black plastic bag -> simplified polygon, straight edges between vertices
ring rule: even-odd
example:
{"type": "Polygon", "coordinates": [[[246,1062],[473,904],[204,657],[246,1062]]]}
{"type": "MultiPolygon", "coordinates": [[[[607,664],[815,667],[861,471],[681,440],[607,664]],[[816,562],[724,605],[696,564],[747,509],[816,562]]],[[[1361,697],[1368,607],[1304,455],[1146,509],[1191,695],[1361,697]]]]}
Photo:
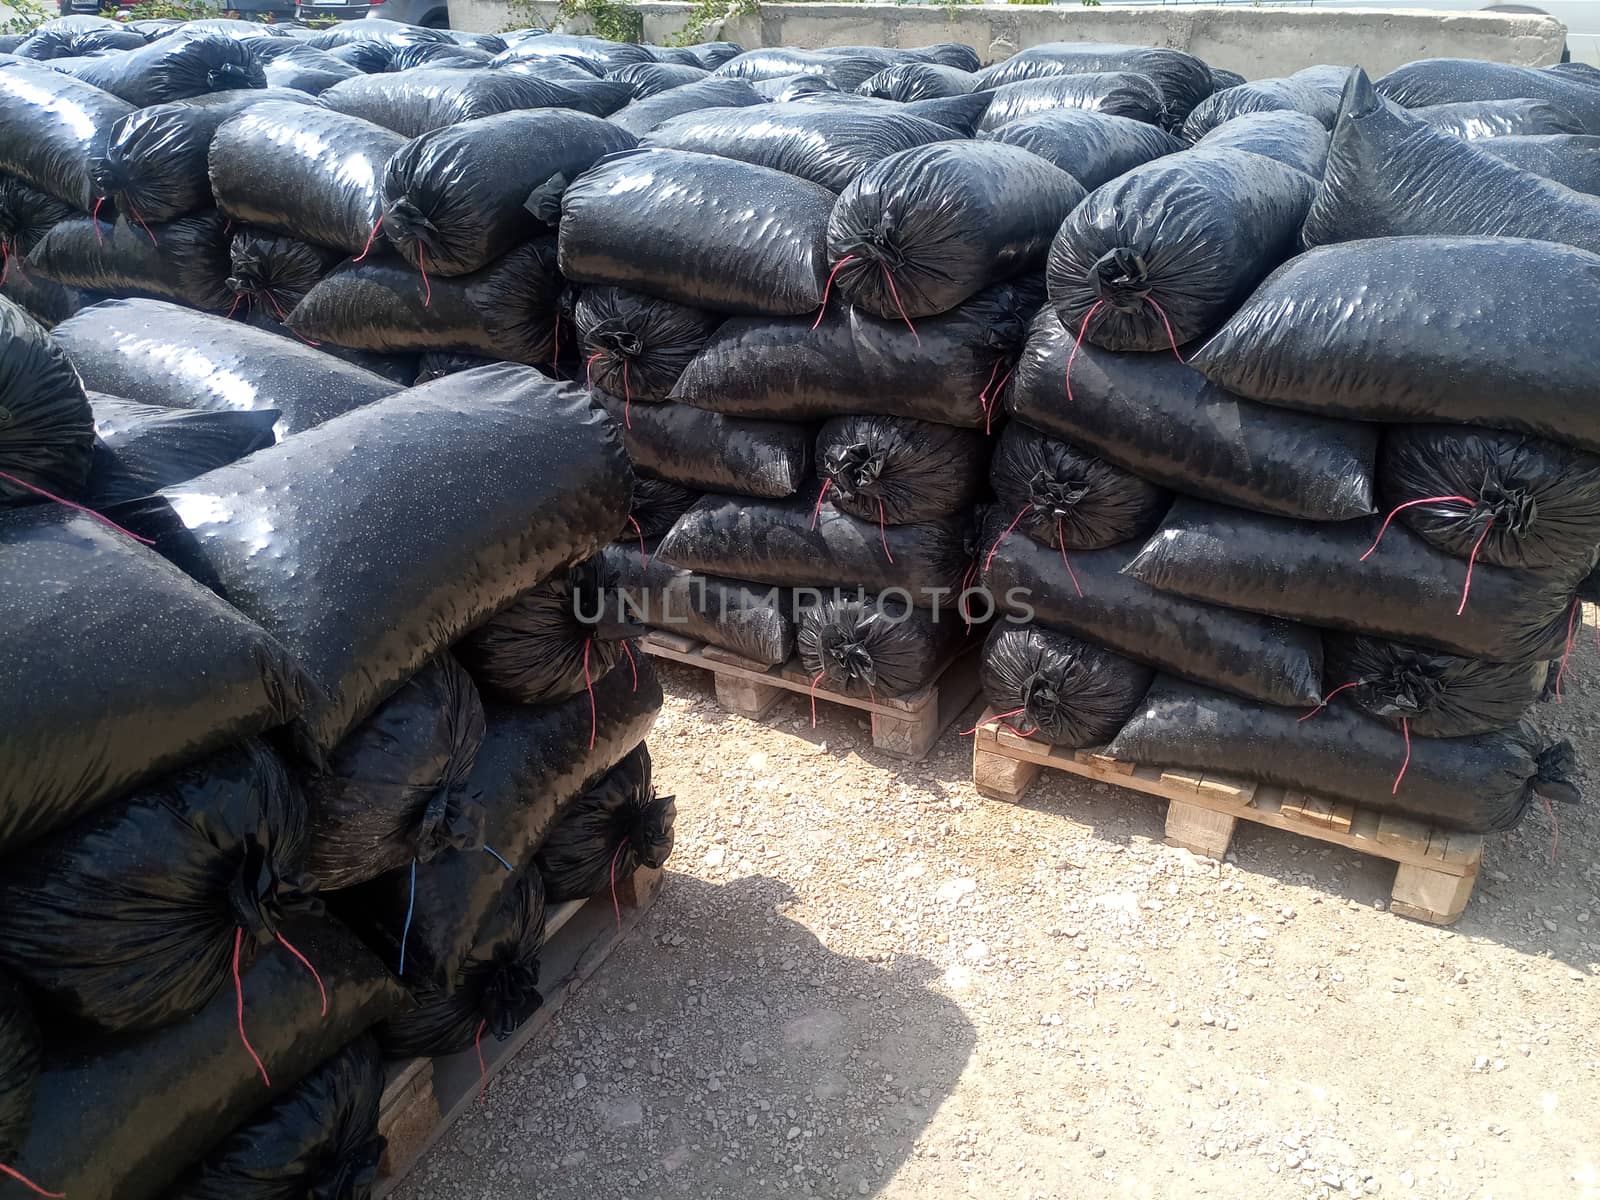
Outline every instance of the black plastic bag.
{"type": "Polygon", "coordinates": [[[812,484],[791,500],[753,502],[735,497],[709,494],[688,511],[661,542],[657,553],[666,564],[712,575],[799,588],[860,588],[872,593],[904,588],[918,607],[930,608],[954,601],[972,564],[969,549],[970,520],[966,515],[910,525],[881,526],[854,518],[817,499],[821,488],[812,484]]]}
{"type": "Polygon", "coordinates": [[[556,903],[589,898],[615,888],[617,881],[629,879],[641,866],[659,869],[666,863],[674,847],[676,810],[674,796],[658,796],[651,782],[652,766],[648,749],[642,741],[627,757],[574,801],[539,847],[534,860],[538,873],[542,878],[547,902],[556,903]]]}
{"type": "Polygon", "coordinates": [[[1330,138],[1327,128],[1313,117],[1297,111],[1272,111],[1252,114],[1227,121],[1215,127],[1195,144],[1199,147],[1222,148],[1246,151],[1274,159],[1318,179],[1325,169],[1330,138]]]}
{"type": "Polygon", "coordinates": [[[629,457],[637,469],[693,489],[772,499],[786,498],[805,486],[812,472],[814,428],[805,424],[731,417],[678,403],[632,405],[596,389],[592,396],[618,422],[629,457]]]}
{"type": "Polygon", "coordinates": [[[220,92],[140,109],[115,123],[102,156],[94,162],[95,183],[100,194],[116,203],[117,210],[129,218],[157,224],[213,205],[207,153],[218,128],[228,119],[259,103],[313,105],[312,97],[280,87],[220,92]]]}
{"type": "Polygon", "coordinates": [[[334,897],[341,910],[409,987],[423,983],[448,991],[507,891],[508,876],[531,864],[534,852],[575,799],[646,737],[664,700],[649,657],[640,655],[636,664],[623,663],[595,682],[593,692],[545,706],[487,705],[486,735],[467,787],[480,798],[485,814],[484,851],[447,854],[334,897]]]}
{"type": "Polygon", "coordinates": [[[463,790],[484,733],[484,709],[471,677],[448,653],[430,660],[332,749],[325,769],[302,775],[312,831],[308,869],[321,889],[330,891],[364,882],[416,860],[427,862],[447,850],[477,850],[482,844],[482,810],[463,790]]]}
{"type": "Polygon", "coordinates": [[[362,74],[358,68],[329,53],[315,49],[298,41],[285,39],[288,44],[285,52],[262,57],[264,75],[268,88],[293,90],[316,96],[338,83],[362,74]]]}
{"type": "Polygon", "coordinates": [[[565,35],[545,33],[536,37],[514,40],[508,37],[509,45],[505,55],[520,57],[557,57],[574,59],[588,63],[600,74],[634,63],[655,61],[650,50],[637,44],[621,43],[598,37],[565,35]]]}
{"type": "Polygon", "coordinates": [[[41,240],[28,257],[28,270],[62,285],[105,294],[138,296],[173,301],[197,309],[227,312],[235,297],[226,282],[231,272],[230,241],[226,218],[215,209],[150,226],[121,216],[113,223],[82,216],[59,223],[41,240]]]}
{"type": "Polygon", "coordinates": [[[1311,523],[1247,513],[1180,497],[1160,529],[1126,568],[1134,578],[1160,589],[1199,600],[1311,622],[1331,628],[1397,639],[1497,662],[1526,662],[1560,655],[1568,630],[1574,578],[1477,563],[1467,587],[1467,562],[1433,549],[1399,524],[1382,531],[1379,517],[1336,523],[1311,523]]]}
{"type": "Polygon", "coordinates": [[[692,46],[677,48],[687,50],[704,67],[713,71],[724,63],[744,52],[744,48],[737,43],[729,41],[699,43],[692,46]]]}
{"type": "Polygon", "coordinates": [[[1073,176],[1089,192],[1147,161],[1182,150],[1184,144],[1159,127],[1123,116],[1080,108],[1056,108],[1017,118],[981,134],[982,138],[1014,145],[1040,156],[1073,176]]]}
{"type": "Polygon", "coordinates": [[[530,368],[501,364],[449,376],[365,407],[163,494],[164,504],[146,515],[161,550],[280,637],[318,685],[296,730],[298,749],[314,765],[433,655],[546,576],[593,553],[623,525],[632,480],[612,423],[575,388],[549,382],[530,368]],[[304,603],[306,597],[342,596],[339,605],[304,603]],[[262,529],[270,530],[275,553],[262,552],[262,529]],[[390,484],[401,469],[408,484],[398,492],[390,484]]]}
{"type": "Polygon", "coordinates": [[[293,1089],[240,1126],[189,1171],[162,1200],[280,1200],[297,1195],[326,1200],[365,1200],[375,1182],[386,1141],[377,1131],[385,1079],[383,1059],[375,1040],[365,1035],[354,1040],[298,1083],[293,1089]]]}
{"type": "Polygon", "coordinates": [[[306,682],[283,648],[255,624],[127,536],[85,515],[51,505],[0,514],[0,593],[6,597],[6,619],[0,623],[0,676],[13,682],[0,694],[0,726],[7,730],[0,767],[0,850],[10,851],[75,819],[129,788],[246,737],[287,722],[300,710],[306,682]]]}
{"type": "Polygon", "coordinates": [[[13,271],[20,272],[23,268],[9,262],[13,256],[25,258],[54,225],[80,215],[74,208],[14,177],[0,175],[0,250],[4,257],[4,273],[8,276],[13,271]]]}
{"type": "Polygon", "coordinates": [[[20,1153],[31,1123],[34,1099],[41,1058],[41,1041],[32,1010],[22,989],[9,975],[0,972],[0,1164],[10,1163],[20,1153]]]}
{"type": "Polygon", "coordinates": [[[802,74],[820,77],[842,91],[853,90],[889,63],[889,59],[880,53],[847,55],[824,50],[812,50],[783,47],[771,47],[745,51],[717,67],[713,73],[717,77],[759,81],[781,79],[802,74]]]}
{"type": "Polygon", "coordinates": [[[1146,76],[1127,72],[1065,75],[1017,82],[996,87],[987,93],[992,97],[978,128],[985,131],[995,130],[1014,120],[1064,108],[1098,112],[1160,126],[1165,112],[1164,98],[1158,86],[1146,76]]]}
{"type": "Polygon", "coordinates": [[[373,41],[396,46],[408,45],[421,41],[441,42],[450,40],[450,31],[425,27],[401,21],[375,18],[368,14],[358,21],[339,21],[327,28],[312,33],[304,39],[309,45],[326,50],[358,42],[373,41]]]}
{"type": "Polygon", "coordinates": [[[91,60],[72,72],[78,78],[141,108],[215,92],[266,87],[264,70],[244,40],[207,33],[192,34],[185,32],[140,47],[91,60]]]}
{"type": "Polygon", "coordinates": [[[147,38],[134,29],[122,27],[116,26],[39,28],[9,51],[22,58],[41,60],[105,54],[144,47],[147,38]]]}
{"type": "Polygon", "coordinates": [[[0,268],[0,294],[11,301],[41,325],[52,328],[95,300],[92,296],[75,289],[71,289],[31,274],[13,264],[13,269],[7,272],[0,268]]]}
{"type": "Polygon", "coordinates": [[[416,1007],[389,1019],[376,1030],[385,1057],[393,1059],[448,1055],[480,1047],[486,1033],[505,1041],[543,1004],[537,986],[540,975],[540,956],[545,936],[546,897],[539,872],[531,867],[511,879],[499,905],[479,935],[448,989],[420,980],[411,986],[416,1007]]]}
{"type": "Polygon", "coordinates": [[[634,147],[636,139],[608,122],[585,113],[549,108],[505,113],[465,122],[415,138],[391,159],[384,174],[383,232],[391,245],[412,265],[440,275],[462,275],[481,269],[522,242],[554,228],[560,213],[560,195],[568,183],[606,155],[634,147]],[[530,193],[537,193],[545,203],[530,205],[530,193]]]}
{"type": "Polygon", "coordinates": [[[91,209],[98,193],[93,177],[93,161],[103,152],[115,124],[135,110],[132,105],[96,87],[41,65],[10,63],[0,70],[0,172],[12,175],[85,213],[91,209]]]}
{"type": "Polygon", "coordinates": [[[284,336],[158,301],[116,300],[99,303],[56,326],[53,336],[91,389],[137,402],[174,408],[217,410],[275,410],[281,414],[274,431],[280,436],[308,429],[338,415],[401,390],[399,384],[284,336]],[[190,364],[191,370],[173,370],[173,363],[190,364]]]}
{"type": "Polygon", "coordinates": [[[1024,342],[1028,324],[1043,302],[1043,288],[1034,276],[988,288],[947,313],[920,321],[914,334],[898,319],[883,321],[836,300],[818,322],[810,317],[785,320],[734,318],[723,323],[679,378],[670,398],[731,415],[802,420],[857,413],[913,418],[966,427],[989,427],[1000,384],[1024,342]]]}
{"type": "MultiPolygon", "coordinates": [[[[299,921],[285,927],[284,934],[317,969],[325,990],[320,992],[303,963],[282,946],[271,947],[241,977],[243,1025],[251,1050],[241,1044],[239,997],[231,987],[192,1018],[167,1029],[132,1037],[49,1046],[40,1079],[33,1132],[16,1167],[24,1174],[78,1200],[157,1200],[186,1168],[299,1082],[355,1037],[406,1004],[405,992],[353,935],[333,920],[299,921]]],[[[0,1195],[7,1200],[30,1200],[31,1192],[0,1179],[0,1195]]]]}
{"type": "Polygon", "coordinates": [[[300,300],[346,256],[342,252],[266,231],[245,227],[234,232],[230,245],[231,270],[227,280],[229,290],[266,316],[281,322],[300,300]]]}
{"type": "Polygon", "coordinates": [[[1470,101],[1426,106],[1407,111],[1436,130],[1468,140],[1486,140],[1509,135],[1586,134],[1584,122],[1549,101],[1524,99],[1470,101]]]}
{"type": "Polygon", "coordinates": [[[1426,541],[1449,554],[1502,566],[1541,569],[1578,576],[1585,575],[1600,545],[1600,458],[1531,436],[1448,426],[1399,426],[1386,431],[1378,475],[1382,505],[1426,541]]]}
{"type": "Polygon", "coordinates": [[[409,138],[466,121],[519,109],[583,107],[579,92],[561,83],[528,75],[495,70],[462,70],[436,65],[402,72],[360,76],[328,88],[320,97],[329,109],[372,122],[409,138]]]}
{"type": "Polygon", "coordinates": [[[445,42],[415,42],[394,49],[389,58],[387,70],[397,72],[425,66],[441,66],[463,69],[487,67],[494,55],[486,51],[445,42]]]}
{"type": "Polygon", "coordinates": [[[1084,447],[1107,461],[1174,490],[1264,512],[1310,520],[1342,520],[1374,512],[1372,479],[1379,435],[1372,426],[1288,411],[1240,399],[1170,355],[1111,352],[1083,343],[1074,357],[1075,336],[1063,327],[1053,309],[1038,314],[1005,400],[1013,416],[1037,429],[1084,447]],[[1065,387],[1068,362],[1072,363],[1072,392],[1065,387]]]}
{"type": "Polygon", "coordinates": [[[630,103],[608,117],[610,121],[637,137],[642,137],[668,120],[686,113],[709,109],[741,107],[767,103],[766,98],[743,80],[708,78],[699,82],[686,84],[630,103]]]}
{"type": "Polygon", "coordinates": [[[675,88],[707,79],[711,73],[707,69],[692,65],[672,63],[634,63],[607,73],[607,78],[628,84],[632,100],[640,100],[675,88]]]}
{"type": "MultiPolygon", "coordinates": [[[[766,100],[782,103],[819,96],[837,96],[840,92],[839,87],[830,80],[818,74],[800,74],[748,81],[749,86],[766,100]]],[[[726,78],[714,72],[712,78],[726,78]]],[[[747,82],[741,78],[738,82],[747,82]]]]}
{"type": "Polygon", "coordinates": [[[9,865],[0,890],[0,958],[47,1001],[52,1018],[106,1034],[160,1028],[185,1019],[208,1004],[229,979],[230,965],[276,939],[278,926],[291,915],[321,911],[310,893],[316,884],[303,875],[309,843],[305,802],[275,755],[260,742],[246,742],[140,788],[92,817],[36,843],[9,865]]]}
{"type": "Polygon", "coordinates": [[[1588,334],[1600,323],[1600,256],[1534,239],[1441,237],[1381,239],[1323,247],[1295,258],[1271,276],[1190,361],[1213,382],[1253,399],[1333,416],[1392,422],[1459,422],[1530,432],[1592,451],[1600,451],[1600,411],[1594,403],[1595,375],[1588,334]],[[1493,281],[1470,290],[1471,303],[1463,303],[1463,280],[1493,281]]]}
{"type": "Polygon", "coordinates": [[[967,94],[975,90],[978,81],[972,73],[958,68],[931,63],[903,62],[882,69],[859,85],[856,90],[861,95],[901,102],[941,98],[967,94]]]}
{"type": "Polygon", "coordinates": [[[988,438],[974,431],[908,418],[856,415],[833,418],[824,424],[816,438],[817,475],[825,482],[828,499],[836,509],[867,521],[899,525],[948,517],[971,507],[984,490],[990,449],[988,438]]]}
{"type": "Polygon", "coordinates": [[[827,249],[834,285],[846,300],[885,320],[925,317],[950,311],[985,288],[1041,267],[1060,223],[1086,195],[1083,187],[1064,171],[1026,151],[1000,142],[944,142],[895,154],[865,171],[841,195],[828,223],[827,249]]]}
{"type": "Polygon", "coordinates": [[[991,628],[982,651],[980,677],[985,699],[1009,729],[1049,745],[1078,749],[1103,745],[1117,733],[1142,701],[1154,677],[1154,670],[1090,642],[1036,625],[1002,621],[991,628]]]}
{"type": "Polygon", "coordinates": [[[1567,803],[1578,800],[1575,757],[1568,742],[1543,748],[1531,726],[1472,738],[1411,738],[1408,748],[1401,732],[1341,705],[1330,706],[1308,721],[1299,710],[1259,706],[1218,693],[1164,679],[1154,683],[1142,706],[1108,748],[1113,757],[1138,763],[1219,771],[1419,820],[1436,827],[1467,832],[1487,832],[1513,828],[1536,796],[1567,803]]]}
{"type": "Polygon", "coordinates": [[[642,631],[606,602],[597,565],[584,562],[531,588],[456,644],[455,655],[488,696],[500,702],[531,705],[556,702],[583,692],[616,665],[634,656],[623,640],[642,631]]]}
{"type": "Polygon", "coordinates": [[[659,401],[666,399],[686,366],[700,351],[722,320],[721,316],[615,287],[585,288],[579,296],[574,314],[587,379],[602,389],[627,400],[659,401]]]}
{"type": "Polygon", "coordinates": [[[1590,135],[1497,136],[1481,143],[1480,148],[1510,164],[1589,195],[1600,195],[1600,137],[1590,135]]]}
{"type": "Polygon", "coordinates": [[[1403,721],[1410,735],[1429,737],[1462,737],[1513,727],[1543,692],[1551,667],[1546,661],[1506,664],[1448,655],[1381,639],[1330,633],[1324,635],[1327,695],[1399,728],[1403,721]]]}
{"type": "Polygon", "coordinates": [[[285,324],[302,338],[360,350],[394,353],[439,350],[474,352],[495,359],[532,365],[553,361],[561,280],[556,268],[556,240],[545,236],[513,248],[480,270],[463,276],[426,277],[396,257],[380,257],[346,264],[333,271],[288,314],[285,324]]]}
{"type": "Polygon", "coordinates": [[[95,393],[90,397],[96,435],[91,469],[80,498],[89,506],[98,509],[137,499],[229,463],[275,443],[273,428],[280,415],[274,410],[234,410],[198,411],[145,405],[95,393]]]}
{"type": "Polygon", "coordinates": [[[497,360],[471,354],[443,351],[431,351],[422,353],[415,382],[419,384],[482,366],[490,365],[497,360]]]}
{"type": "Polygon", "coordinates": [[[1294,254],[1299,227],[1315,192],[1315,181],[1299,170],[1251,152],[1200,147],[1150,162],[1095,191],[1065,219],[1050,251],[1046,277],[1050,299],[1065,326],[1083,334],[1083,340],[1108,349],[1177,352],[1177,347],[1216,328],[1271,270],[1294,254]]]}
{"type": "Polygon", "coordinates": [[[824,187],[771,169],[708,155],[655,148],[611,157],[588,171],[563,194],[559,262],[563,275],[581,284],[611,284],[712,311],[783,316],[813,312],[822,302],[826,271],[826,232],[835,197],[824,187]]]}
{"type": "Polygon", "coordinates": [[[1108,72],[1131,72],[1145,75],[1155,82],[1164,100],[1168,126],[1180,125],[1193,107],[1212,93],[1213,85],[1209,68],[1197,57],[1167,48],[1096,43],[1057,42],[1031,46],[979,73],[980,87],[991,88],[1014,82],[1055,76],[1108,72]]]}
{"type": "Polygon", "coordinates": [[[698,500],[700,493],[673,482],[636,473],[628,523],[616,540],[632,543],[657,540],[666,533],[681,515],[698,500]]]}
{"type": "Polygon", "coordinates": [[[11,505],[39,503],[39,490],[70,498],[80,493],[89,474],[94,448],[93,416],[74,365],[47,331],[11,301],[0,298],[0,414],[0,511],[11,505]]]}
{"type": "Polygon", "coordinates": [[[643,140],[646,146],[715,155],[781,171],[840,192],[870,167],[895,153],[950,139],[949,128],[904,112],[882,113],[868,107],[863,111],[851,105],[808,105],[753,106],[686,113],[659,126],[643,140]]]}
{"type": "MultiPolygon", "coordinates": [[[[1017,620],[1030,621],[1087,639],[1151,666],[1267,703],[1315,705],[1322,695],[1322,643],[1317,632],[1305,626],[1163,594],[1122,572],[1139,550],[1138,542],[1099,551],[1081,551],[1067,555],[1020,536],[1000,537],[1005,521],[996,513],[984,525],[982,581],[997,609],[1017,620]]],[[[977,616],[985,615],[978,601],[967,606],[977,616]]]]}
{"type": "Polygon", "coordinates": [[[1235,71],[1208,65],[1208,69],[1213,85],[1213,94],[1244,84],[1249,81],[1245,76],[1235,71]]]}
{"type": "Polygon", "coordinates": [[[209,156],[210,180],[219,208],[233,219],[302,240],[361,255],[370,247],[383,206],[382,182],[387,161],[405,145],[405,138],[356,117],[300,104],[265,103],[254,106],[223,123],[212,141],[209,156]]]}
{"type": "Polygon", "coordinates": [[[994,450],[991,478],[999,513],[1009,520],[1014,533],[1020,532],[1047,547],[1080,550],[1104,549],[1147,536],[1160,522],[1172,502],[1171,494],[1138,476],[1098,458],[1071,443],[1054,439],[1014,421],[1002,431],[994,450]]]}
{"type": "Polygon", "coordinates": [[[805,607],[798,616],[796,644],[802,666],[816,685],[832,692],[873,700],[906,697],[930,685],[967,631],[956,612],[919,609],[893,593],[878,596],[833,594],[805,607]]]}
{"type": "Polygon", "coordinates": [[[1296,78],[1295,77],[1265,79],[1246,83],[1214,94],[1195,108],[1183,123],[1182,136],[1191,143],[1200,141],[1221,125],[1245,116],[1275,112],[1294,112],[1311,116],[1325,130],[1331,127],[1338,114],[1338,97],[1296,78]]]}
{"type": "Polygon", "coordinates": [[[1538,238],[1600,252],[1600,198],[1588,196],[1511,165],[1476,145],[1438,131],[1378,96],[1362,72],[1353,73],[1330,144],[1328,166],[1301,233],[1307,247],[1335,242],[1414,235],[1481,235],[1538,238]]]}
{"type": "Polygon", "coordinates": [[[1555,71],[1495,62],[1462,59],[1436,58],[1411,62],[1380,78],[1373,87],[1377,94],[1407,108],[1471,101],[1524,98],[1544,100],[1581,118],[1589,134],[1600,134],[1600,88],[1586,78],[1555,71]]]}

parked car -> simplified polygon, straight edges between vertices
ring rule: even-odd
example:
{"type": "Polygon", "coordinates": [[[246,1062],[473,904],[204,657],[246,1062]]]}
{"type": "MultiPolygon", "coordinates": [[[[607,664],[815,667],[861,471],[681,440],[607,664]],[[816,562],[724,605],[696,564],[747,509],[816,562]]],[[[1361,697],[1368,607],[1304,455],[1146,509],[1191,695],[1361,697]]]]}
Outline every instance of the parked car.
{"type": "Polygon", "coordinates": [[[295,15],[302,19],[331,17],[340,20],[363,18],[369,16],[440,29],[450,27],[447,0],[317,0],[299,4],[294,9],[295,15]]]}

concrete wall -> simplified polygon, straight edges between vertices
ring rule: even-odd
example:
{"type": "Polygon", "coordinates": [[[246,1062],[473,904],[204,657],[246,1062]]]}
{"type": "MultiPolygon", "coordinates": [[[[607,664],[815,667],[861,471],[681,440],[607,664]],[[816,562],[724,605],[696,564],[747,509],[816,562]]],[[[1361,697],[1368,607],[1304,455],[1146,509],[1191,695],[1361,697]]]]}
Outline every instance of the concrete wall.
{"type": "MultiPolygon", "coordinates": [[[[971,44],[988,63],[1030,46],[1053,41],[1098,41],[1170,47],[1193,52],[1209,63],[1256,78],[1277,75],[1318,63],[1364,66],[1374,76],[1421,57],[1467,57],[1539,66],[1559,61],[1566,28],[1548,15],[1408,10],[1166,5],[1085,7],[1075,4],[1046,7],[991,5],[947,8],[875,3],[769,3],[752,16],[734,18],[705,35],[708,40],[729,39],[750,48],[780,45],[814,48],[835,45],[864,44],[910,48],[948,40],[971,44]]],[[[510,19],[503,0],[449,0],[453,26],[484,32],[505,29],[510,19]]],[[[644,16],[646,42],[667,42],[684,25],[690,5],[647,0],[637,6],[644,16]]],[[[555,3],[535,4],[546,23],[555,21],[555,3]]]]}

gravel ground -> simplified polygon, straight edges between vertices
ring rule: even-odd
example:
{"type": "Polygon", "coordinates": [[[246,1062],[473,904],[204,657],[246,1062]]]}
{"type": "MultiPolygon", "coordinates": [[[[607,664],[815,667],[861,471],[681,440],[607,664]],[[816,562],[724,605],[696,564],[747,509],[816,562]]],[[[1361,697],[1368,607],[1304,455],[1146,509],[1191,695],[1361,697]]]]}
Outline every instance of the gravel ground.
{"type": "MultiPolygon", "coordinates": [[[[651,739],[660,787],[679,796],[678,844],[660,902],[554,1024],[552,1038],[530,1045],[397,1193],[404,1200],[767,1200],[779,1196],[926,1198],[1317,1197],[1359,1195],[1590,1200],[1600,1195],[1600,828],[1593,804],[1563,810],[1557,862],[1545,812],[1490,845],[1473,904],[1452,931],[1410,922],[1384,912],[1394,866],[1244,822],[1223,865],[1163,846],[1161,802],[1049,772],[1016,807],[980,799],[970,785],[969,714],[923,763],[908,767],[873,752],[864,715],[822,704],[814,731],[803,698],[787,700],[762,725],[724,714],[711,699],[709,676],[666,664],[667,706],[651,739]]],[[[1592,798],[1600,757],[1596,718],[1600,652],[1588,645],[1575,654],[1563,704],[1542,706],[1540,723],[1579,742],[1592,798]]]]}

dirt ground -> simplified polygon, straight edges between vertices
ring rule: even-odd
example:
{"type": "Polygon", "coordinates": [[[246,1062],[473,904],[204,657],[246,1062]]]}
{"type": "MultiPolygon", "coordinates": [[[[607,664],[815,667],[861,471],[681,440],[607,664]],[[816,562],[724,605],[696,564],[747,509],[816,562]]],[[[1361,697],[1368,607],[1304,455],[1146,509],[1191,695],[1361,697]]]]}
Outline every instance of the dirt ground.
{"type": "Polygon", "coordinates": [[[1384,912],[1394,866],[1243,822],[1224,865],[1163,846],[1161,802],[1048,772],[1018,807],[980,799],[969,784],[971,711],[923,763],[908,767],[873,752],[864,715],[823,703],[815,731],[803,697],[788,700],[764,726],[722,713],[703,673],[664,664],[669,701],[651,738],[660,789],[678,794],[678,841],[661,901],[554,1024],[554,1036],[528,1048],[399,1191],[404,1200],[764,1200],[785,1196],[1014,1200],[1195,1197],[1260,1200],[1357,1195],[1585,1200],[1600,1197],[1600,743],[1595,727],[1600,654],[1592,644],[1575,653],[1562,705],[1541,705],[1540,724],[1580,743],[1590,801],[1563,810],[1555,864],[1550,819],[1537,808],[1515,834],[1493,840],[1472,906],[1451,931],[1411,922],[1384,912]]]}

